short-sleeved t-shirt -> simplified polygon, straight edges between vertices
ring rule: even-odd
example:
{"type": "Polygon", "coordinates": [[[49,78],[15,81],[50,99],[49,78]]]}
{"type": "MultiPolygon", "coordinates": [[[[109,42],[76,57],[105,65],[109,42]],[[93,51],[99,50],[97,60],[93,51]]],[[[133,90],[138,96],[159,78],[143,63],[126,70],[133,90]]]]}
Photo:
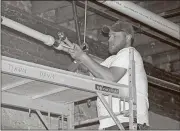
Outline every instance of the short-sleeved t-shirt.
{"type": "MultiPolygon", "coordinates": [[[[132,48],[134,49],[135,70],[135,72],[136,90],[137,98],[137,121],[139,124],[143,124],[146,123],[146,125],[149,125],[148,110],[149,106],[148,97],[148,85],[146,73],[144,69],[143,61],[139,53],[136,49],[132,47],[128,47],[121,50],[115,55],[109,57],[103,62],[100,64],[102,65],[109,68],[114,66],[115,67],[121,67],[127,69],[127,71],[125,74],[117,83],[128,85],[128,77],[129,57],[129,49],[132,48]]],[[[98,97],[97,102],[97,106],[98,116],[106,116],[110,114],[108,112],[102,103],[98,97]]],[[[112,104],[113,112],[115,113],[119,113],[120,107],[121,107],[121,111],[123,111],[123,101],[121,101],[121,106],[120,105],[119,99],[113,97],[112,100],[112,104]]],[[[115,123],[112,118],[106,118],[101,120],[100,119],[100,124],[99,129],[101,129],[109,127],[115,125],[115,123]]],[[[129,122],[129,117],[125,117],[124,115],[118,115],[118,118],[122,124],[124,122],[129,122]]],[[[127,101],[125,104],[125,110],[128,110],[129,108],[129,104],[127,101]]],[[[108,98],[109,97],[105,96],[106,101],[108,102],[108,98]]]]}

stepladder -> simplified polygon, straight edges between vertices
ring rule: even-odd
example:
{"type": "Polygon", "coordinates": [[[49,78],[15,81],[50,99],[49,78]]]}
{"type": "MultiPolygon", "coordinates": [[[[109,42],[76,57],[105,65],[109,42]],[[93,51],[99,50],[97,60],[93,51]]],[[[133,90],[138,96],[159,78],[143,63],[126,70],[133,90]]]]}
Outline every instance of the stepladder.
{"type": "MultiPolygon", "coordinates": [[[[106,118],[112,118],[115,123],[120,130],[124,130],[124,128],[121,122],[118,118],[117,116],[119,115],[123,115],[127,117],[129,117],[129,130],[137,130],[137,108],[136,91],[135,74],[135,67],[134,54],[134,50],[135,49],[131,48],[129,50],[129,63],[128,72],[129,80],[128,78],[129,95],[128,99],[121,96],[119,96],[119,113],[117,113],[113,112],[112,105],[112,100],[113,96],[111,94],[99,92],[97,90],[97,95],[100,100],[108,112],[110,114],[107,116],[102,116],[95,118],[87,120],[81,123],[79,121],[79,124],[91,123],[92,122],[106,118]],[[129,109],[127,110],[125,110],[125,104],[127,101],[129,105],[129,109]],[[104,97],[104,96],[108,96],[108,103],[106,100],[104,97]],[[123,107],[121,107],[121,103],[123,103],[123,107]],[[123,109],[123,111],[120,110],[123,109]]],[[[74,105],[72,102],[70,105],[70,115],[69,119],[71,119],[69,123],[69,129],[75,129],[75,126],[78,124],[75,124],[74,118],[72,118],[74,113],[73,108],[74,110],[74,105]]]]}

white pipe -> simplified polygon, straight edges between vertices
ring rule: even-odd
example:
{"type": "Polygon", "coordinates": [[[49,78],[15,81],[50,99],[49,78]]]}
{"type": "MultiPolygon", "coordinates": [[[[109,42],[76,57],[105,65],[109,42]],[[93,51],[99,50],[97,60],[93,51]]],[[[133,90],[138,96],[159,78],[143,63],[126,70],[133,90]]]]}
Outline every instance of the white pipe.
{"type": "Polygon", "coordinates": [[[127,1],[112,1],[106,0],[108,1],[97,1],[111,8],[116,10],[133,18],[158,30],[175,38],[180,40],[180,26],[157,15],[156,14],[149,11],[131,2],[127,1]]]}
{"type": "Polygon", "coordinates": [[[43,42],[45,42],[43,43],[49,46],[52,46],[53,45],[55,41],[54,37],[50,36],[51,35],[46,35],[39,32],[28,27],[14,21],[5,17],[1,16],[1,23],[6,26],[18,31],[23,33],[34,38],[43,42]]]}

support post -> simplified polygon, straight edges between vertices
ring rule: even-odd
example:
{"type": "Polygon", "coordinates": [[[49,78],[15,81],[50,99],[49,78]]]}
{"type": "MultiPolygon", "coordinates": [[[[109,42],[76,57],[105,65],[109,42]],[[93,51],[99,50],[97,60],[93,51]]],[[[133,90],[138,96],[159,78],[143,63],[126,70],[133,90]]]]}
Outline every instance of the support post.
{"type": "Polygon", "coordinates": [[[75,115],[74,110],[74,103],[70,103],[69,105],[69,109],[67,110],[69,110],[68,121],[68,129],[72,130],[73,128],[74,130],[74,113],[75,115]]]}
{"type": "Polygon", "coordinates": [[[51,114],[52,113],[48,112],[48,116],[49,124],[49,129],[51,129],[51,114]]]}
{"type": "Polygon", "coordinates": [[[112,118],[119,128],[119,129],[124,130],[124,128],[120,122],[117,118],[113,111],[112,110],[108,105],[107,101],[105,99],[102,94],[98,93],[97,94],[98,96],[101,101],[109,113],[112,118]]]}
{"type": "Polygon", "coordinates": [[[49,130],[48,122],[47,122],[45,118],[44,120],[44,118],[40,111],[36,110],[37,113],[43,123],[44,127],[45,125],[46,130],[49,130]]]}
{"type": "Polygon", "coordinates": [[[129,53],[129,72],[128,70],[129,74],[129,130],[137,130],[137,109],[136,94],[136,90],[135,75],[135,68],[134,53],[134,49],[132,48],[130,48],[129,53]]]}
{"type": "Polygon", "coordinates": [[[63,116],[62,114],[61,121],[62,130],[64,130],[64,114],[63,116]]]}

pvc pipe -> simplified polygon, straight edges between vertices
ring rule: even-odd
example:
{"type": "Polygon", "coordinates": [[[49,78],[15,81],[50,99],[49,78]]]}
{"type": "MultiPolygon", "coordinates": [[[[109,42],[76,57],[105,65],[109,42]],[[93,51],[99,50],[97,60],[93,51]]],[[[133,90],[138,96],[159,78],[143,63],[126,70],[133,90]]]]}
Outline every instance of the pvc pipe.
{"type": "Polygon", "coordinates": [[[43,42],[45,42],[43,43],[49,46],[52,46],[53,45],[55,41],[54,37],[50,36],[51,35],[46,35],[39,32],[28,27],[14,21],[5,17],[1,16],[1,23],[6,26],[18,31],[23,33],[34,38],[39,40],[43,42]]]}
{"type": "Polygon", "coordinates": [[[180,26],[159,16],[160,15],[156,15],[156,14],[149,11],[133,3],[128,1],[97,1],[109,7],[118,11],[135,19],[156,29],[165,33],[179,40],[180,40],[180,26]]]}

